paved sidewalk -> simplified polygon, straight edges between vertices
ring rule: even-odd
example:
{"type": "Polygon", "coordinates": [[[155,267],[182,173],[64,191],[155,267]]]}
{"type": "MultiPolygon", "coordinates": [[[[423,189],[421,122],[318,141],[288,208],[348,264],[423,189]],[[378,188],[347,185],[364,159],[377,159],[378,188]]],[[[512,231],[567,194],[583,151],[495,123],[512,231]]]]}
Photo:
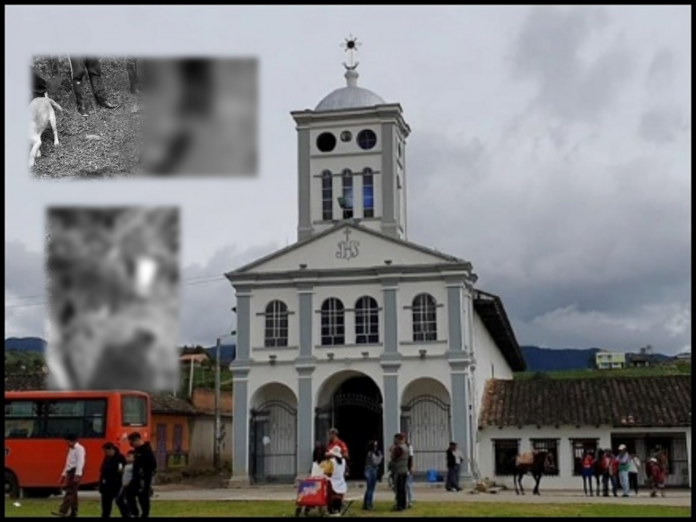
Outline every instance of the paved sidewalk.
{"type": "MultiPolygon", "coordinates": [[[[460,502],[464,503],[473,502],[549,503],[608,504],[628,504],[678,506],[691,506],[691,491],[668,491],[666,498],[650,498],[647,492],[637,497],[624,498],[620,497],[586,497],[580,492],[574,491],[542,490],[541,496],[534,496],[529,492],[523,496],[518,496],[512,491],[501,491],[496,494],[449,493],[440,488],[417,487],[414,492],[415,502],[460,502]]],[[[264,486],[234,489],[175,489],[171,486],[156,488],[156,499],[187,501],[238,501],[242,500],[253,501],[268,501],[272,500],[294,502],[297,490],[292,486],[280,486],[270,487],[264,486]]],[[[376,501],[388,501],[394,499],[393,492],[383,489],[376,492],[376,501]]],[[[349,497],[361,497],[364,489],[349,486],[349,497]]],[[[85,497],[97,496],[97,492],[84,492],[85,497]]]]}

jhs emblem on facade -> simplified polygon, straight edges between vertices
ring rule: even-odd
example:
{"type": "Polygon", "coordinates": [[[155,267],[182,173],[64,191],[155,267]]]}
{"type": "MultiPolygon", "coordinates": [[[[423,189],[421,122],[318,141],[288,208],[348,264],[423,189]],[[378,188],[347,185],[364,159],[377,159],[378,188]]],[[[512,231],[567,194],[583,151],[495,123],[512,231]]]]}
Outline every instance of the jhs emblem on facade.
{"type": "Polygon", "coordinates": [[[349,260],[358,257],[359,253],[359,242],[355,240],[350,239],[351,230],[347,228],[344,233],[345,233],[345,240],[338,242],[338,249],[336,253],[336,258],[340,259],[349,260]]]}

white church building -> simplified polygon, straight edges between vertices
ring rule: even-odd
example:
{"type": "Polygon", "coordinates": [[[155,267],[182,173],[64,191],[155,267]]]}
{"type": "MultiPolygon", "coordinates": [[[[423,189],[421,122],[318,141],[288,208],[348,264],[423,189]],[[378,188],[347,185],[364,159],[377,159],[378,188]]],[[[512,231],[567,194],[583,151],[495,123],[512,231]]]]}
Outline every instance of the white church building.
{"type": "Polygon", "coordinates": [[[476,277],[469,262],[408,241],[406,145],[411,130],[398,103],[387,103],[378,95],[358,85],[357,65],[345,65],[346,86],[329,93],[313,110],[291,112],[296,123],[298,150],[298,242],[225,275],[236,290],[237,336],[236,358],[231,367],[234,377],[233,480],[257,483],[290,481],[309,473],[315,442],[326,443],[328,430],[335,426],[351,452],[351,476],[361,479],[366,445],[373,438],[388,448],[396,432],[407,432],[414,448],[415,477],[423,478],[428,470],[446,471],[445,450],[453,439],[467,457],[461,475],[466,478],[475,473],[478,449],[476,445],[477,419],[486,379],[510,379],[526,366],[500,298],[475,288],[476,277]]]}

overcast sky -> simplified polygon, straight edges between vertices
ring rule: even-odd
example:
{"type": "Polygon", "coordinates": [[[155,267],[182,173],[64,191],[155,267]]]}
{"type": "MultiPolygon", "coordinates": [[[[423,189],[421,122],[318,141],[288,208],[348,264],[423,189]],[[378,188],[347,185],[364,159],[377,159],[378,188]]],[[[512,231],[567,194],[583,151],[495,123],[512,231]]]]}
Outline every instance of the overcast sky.
{"type": "Polygon", "coordinates": [[[556,347],[601,347],[623,351],[650,344],[663,353],[676,353],[690,345],[691,157],[691,7],[364,7],[101,7],[15,6],[6,8],[6,97],[6,336],[43,335],[43,307],[18,305],[43,301],[44,283],[42,264],[44,208],[52,204],[179,204],[183,214],[182,278],[191,281],[182,288],[182,342],[213,345],[217,336],[232,329],[233,289],[219,275],[295,240],[297,215],[296,134],[289,111],[314,107],[329,91],[344,85],[341,42],[351,33],[361,39],[359,83],[391,102],[400,102],[413,131],[408,144],[409,239],[470,260],[480,278],[478,287],[502,296],[520,343],[556,347]],[[146,55],[255,56],[261,61],[261,171],[256,179],[202,180],[33,181],[27,173],[25,118],[26,66],[32,54],[73,52],[146,55]]]}

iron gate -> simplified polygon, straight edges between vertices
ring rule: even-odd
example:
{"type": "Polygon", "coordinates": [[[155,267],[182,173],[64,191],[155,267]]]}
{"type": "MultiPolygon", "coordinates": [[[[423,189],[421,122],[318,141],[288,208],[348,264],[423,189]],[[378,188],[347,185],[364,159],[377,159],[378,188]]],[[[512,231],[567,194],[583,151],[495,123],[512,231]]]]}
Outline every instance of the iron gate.
{"type": "Polygon", "coordinates": [[[297,410],[285,402],[278,400],[271,400],[250,411],[250,475],[253,483],[275,483],[294,482],[297,474],[297,410]]]}
{"type": "Polygon", "coordinates": [[[402,432],[406,433],[413,448],[414,456],[414,480],[424,480],[428,470],[436,470],[446,474],[446,461],[445,454],[451,439],[451,422],[450,405],[437,397],[430,395],[424,395],[414,398],[402,407],[401,426],[402,432]]]}

